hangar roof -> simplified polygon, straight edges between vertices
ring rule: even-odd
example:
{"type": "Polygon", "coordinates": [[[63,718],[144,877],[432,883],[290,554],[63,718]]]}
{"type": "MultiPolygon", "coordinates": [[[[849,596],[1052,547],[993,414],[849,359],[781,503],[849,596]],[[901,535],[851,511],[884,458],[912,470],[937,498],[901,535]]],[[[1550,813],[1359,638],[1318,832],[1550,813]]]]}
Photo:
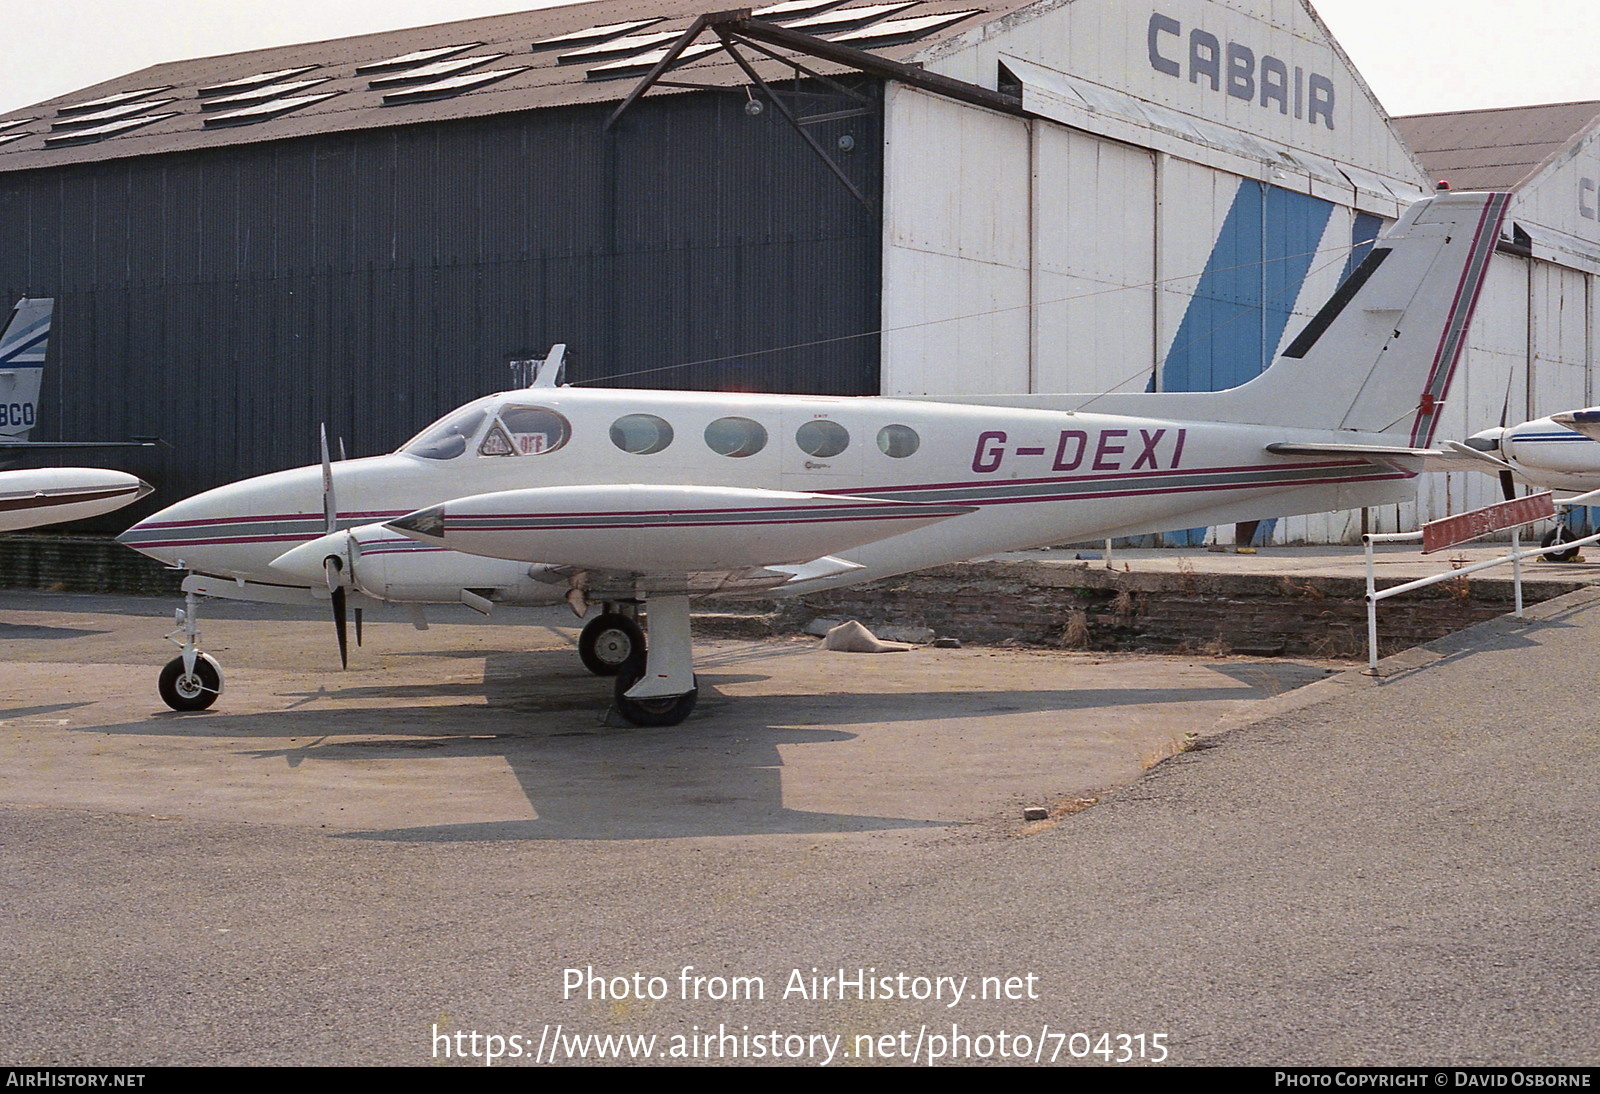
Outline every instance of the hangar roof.
{"type": "Polygon", "coordinates": [[[1393,124],[1431,175],[1448,181],[1456,189],[1516,190],[1600,123],[1600,100],[1393,117],[1393,124]]]}
{"type": "MultiPolygon", "coordinates": [[[[714,0],[595,0],[584,3],[339,39],[159,64],[0,117],[0,172],[334,132],[490,115],[568,104],[622,100],[697,16],[719,9],[714,0]]],[[[898,61],[1035,2],[1029,0],[756,0],[755,17],[898,61]]],[[[712,86],[741,86],[749,81],[707,31],[691,46],[670,79],[712,86]]],[[[790,71],[777,61],[750,55],[765,80],[790,71]]],[[[806,58],[812,72],[838,73],[842,66],[806,58]]]]}

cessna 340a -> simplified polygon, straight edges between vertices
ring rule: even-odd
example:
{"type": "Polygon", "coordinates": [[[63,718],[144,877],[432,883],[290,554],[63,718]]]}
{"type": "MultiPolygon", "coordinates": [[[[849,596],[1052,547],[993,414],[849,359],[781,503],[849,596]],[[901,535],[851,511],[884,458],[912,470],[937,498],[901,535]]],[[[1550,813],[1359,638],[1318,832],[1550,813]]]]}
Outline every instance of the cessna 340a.
{"type": "Polygon", "coordinates": [[[596,602],[605,608],[584,630],[579,649],[591,670],[613,674],[616,709],[635,725],[674,725],[695,703],[689,598],[761,590],[777,596],[840,586],[1008,549],[1387,503],[1411,498],[1507,206],[1506,194],[1443,193],[1412,206],[1266,373],[1235,389],[1212,393],[980,396],[955,399],[793,396],[558,387],[552,360],[529,388],[487,396],[446,415],[393,454],[331,463],[292,469],[218,488],[167,508],[128,530],[121,542],[189,573],[175,638],[184,651],[162,671],[162,697],[177,710],[209,707],[222,687],[218,665],[198,649],[194,594],[288,602],[331,597],[342,652],[349,596],[399,603],[570,603],[581,616],[596,602]]]}
{"type": "MultiPolygon", "coordinates": [[[[133,475],[108,469],[73,467],[0,471],[0,533],[55,523],[83,519],[116,510],[147,495],[152,488],[133,475]]],[[[0,339],[0,452],[17,452],[41,448],[76,448],[109,447],[102,443],[38,442],[27,439],[35,423],[53,311],[53,300],[46,298],[23,298],[14,307],[12,315],[0,339]]]]}

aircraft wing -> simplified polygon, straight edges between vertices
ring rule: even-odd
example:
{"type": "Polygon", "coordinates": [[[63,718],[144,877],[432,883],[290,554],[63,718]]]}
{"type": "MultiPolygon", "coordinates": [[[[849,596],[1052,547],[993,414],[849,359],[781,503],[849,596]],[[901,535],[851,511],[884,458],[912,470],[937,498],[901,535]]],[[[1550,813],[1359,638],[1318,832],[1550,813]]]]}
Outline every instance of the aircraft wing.
{"type": "Polygon", "coordinates": [[[855,565],[835,556],[853,548],[975,511],[973,506],[889,501],[873,498],[734,487],[636,485],[545,487],[477,495],[453,500],[389,522],[386,526],[418,541],[465,553],[631,577],[647,589],[665,594],[664,584],[698,596],[713,591],[762,588],[850,571],[855,565]]]}

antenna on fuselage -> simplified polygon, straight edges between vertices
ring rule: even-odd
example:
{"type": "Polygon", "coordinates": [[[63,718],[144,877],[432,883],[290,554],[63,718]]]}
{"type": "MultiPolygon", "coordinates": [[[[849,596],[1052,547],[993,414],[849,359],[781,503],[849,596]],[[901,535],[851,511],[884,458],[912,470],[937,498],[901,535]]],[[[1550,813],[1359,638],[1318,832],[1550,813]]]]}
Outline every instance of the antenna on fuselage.
{"type": "Polygon", "coordinates": [[[544,359],[538,363],[534,378],[528,386],[537,388],[554,387],[559,386],[565,368],[566,344],[554,344],[544,359]]]}

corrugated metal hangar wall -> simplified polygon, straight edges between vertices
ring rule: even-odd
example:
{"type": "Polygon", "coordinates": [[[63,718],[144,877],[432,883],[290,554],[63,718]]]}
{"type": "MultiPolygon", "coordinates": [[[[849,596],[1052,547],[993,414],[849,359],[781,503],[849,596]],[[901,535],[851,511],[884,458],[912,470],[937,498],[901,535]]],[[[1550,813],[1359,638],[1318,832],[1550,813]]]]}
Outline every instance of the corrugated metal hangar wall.
{"type": "MultiPolygon", "coordinates": [[[[569,378],[642,386],[869,394],[877,389],[876,337],[665,371],[649,370],[876,330],[878,219],[843,188],[774,113],[747,115],[742,93],[676,94],[643,101],[612,131],[602,129],[609,107],[575,106],[401,128],[321,135],[0,175],[0,299],[52,295],[58,303],[39,439],[160,435],[174,446],[164,457],[132,452],[113,461],[157,483],[162,504],[222,482],[315,460],[319,421],[358,454],[389,450],[451,407],[511,384],[508,358],[542,355],[553,341],[573,347],[569,378]]],[[[860,187],[876,195],[881,173],[876,112],[848,120],[858,150],[840,160],[860,187]]],[[[843,122],[818,127],[827,140],[847,131],[843,122]]]]}
{"type": "MultiPolygon", "coordinates": [[[[391,126],[387,97],[355,122],[320,110],[373,94],[340,67],[343,90],[301,113],[304,136],[156,154],[81,151],[73,166],[0,171],[0,293],[59,296],[50,406],[39,435],[109,439],[158,432],[178,446],[160,465],[129,466],[160,481],[162,503],[211,484],[313,459],[315,424],[325,418],[356,454],[388,448],[446,408],[506,382],[505,359],[571,343],[577,378],[636,385],[841,393],[938,394],[1223,388],[1260,372],[1333,290],[1375,235],[1432,182],[1305,0],[1004,0],[982,12],[951,1],[780,3],[770,18],[819,35],[887,43],[880,54],[1019,99],[1015,112],[988,110],[900,82],[844,76],[874,102],[817,97],[808,112],[846,116],[807,127],[878,210],[860,204],[774,112],[749,113],[745,76],[710,46],[670,75],[725,88],[644,97],[608,132],[601,123],[633,81],[586,82],[581,68],[538,62],[545,44],[600,40],[558,60],[620,56],[634,74],[701,9],[690,4],[632,25],[640,11],[606,0],[523,15],[416,30],[393,54],[453,41],[512,51],[494,87],[542,106],[498,114],[474,91],[460,118],[391,126]],[[807,343],[809,347],[660,372],[651,369],[807,343]]],[[[1593,401],[1600,224],[1594,216],[1597,136],[1518,189],[1511,216],[1532,238],[1523,252],[1498,254],[1439,428],[1444,438],[1593,401]]],[[[1375,528],[1396,528],[1499,499],[1489,475],[1424,475],[1419,503],[1372,515],[1375,528]]],[[[1347,513],[1288,519],[1264,531],[1277,542],[1352,540],[1363,515],[1347,513]]],[[[325,44],[257,54],[245,72],[327,60],[325,44]]],[[[364,39],[341,46],[350,73],[381,46],[364,39]]],[[[161,121],[105,144],[167,139],[161,121]]]]}

